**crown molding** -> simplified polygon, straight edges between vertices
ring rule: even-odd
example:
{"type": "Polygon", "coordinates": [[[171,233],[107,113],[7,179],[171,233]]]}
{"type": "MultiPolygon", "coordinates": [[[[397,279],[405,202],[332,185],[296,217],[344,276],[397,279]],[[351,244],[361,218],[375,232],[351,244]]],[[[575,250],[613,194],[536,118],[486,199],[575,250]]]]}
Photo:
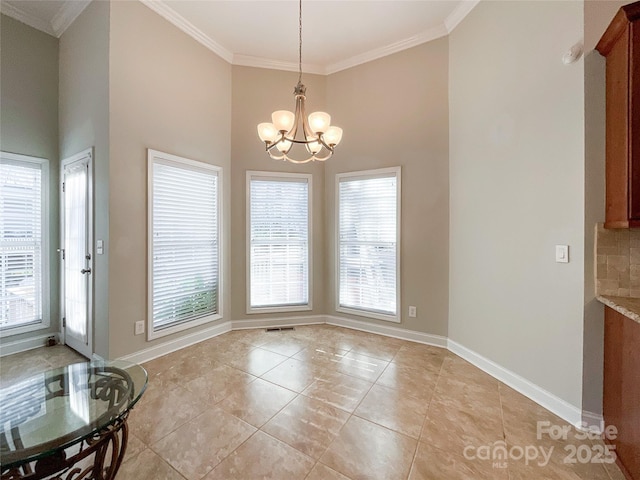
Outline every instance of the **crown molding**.
{"type": "Polygon", "coordinates": [[[84,10],[89,5],[91,0],[67,0],[62,5],[51,21],[51,26],[55,36],[59,38],[84,10]]]}
{"type": "Polygon", "coordinates": [[[331,74],[393,54],[419,45],[447,35],[448,33],[443,23],[422,33],[394,43],[360,54],[339,62],[329,65],[326,69],[326,74],[331,74]]]}
{"type": "Polygon", "coordinates": [[[444,25],[447,31],[447,33],[451,33],[457,26],[478,4],[481,0],[463,0],[444,21],[444,25]]]}
{"type": "Polygon", "coordinates": [[[233,63],[233,53],[226,49],[187,20],[167,5],[161,0],[139,0],[146,6],[164,18],[184,32],[209,49],[225,60],[229,63],[233,63]]]}
{"type": "Polygon", "coordinates": [[[3,1],[4,2],[0,2],[0,12],[31,27],[41,31],[52,36],[57,36],[54,30],[49,22],[45,21],[40,18],[30,14],[15,6],[7,3],[3,1]]]}
{"type": "MultiPolygon", "coordinates": [[[[253,67],[296,72],[300,71],[298,63],[281,61],[246,55],[241,55],[235,54],[233,57],[233,65],[253,67]]],[[[327,75],[327,70],[323,66],[312,64],[303,64],[302,67],[304,73],[323,75],[327,75]]]]}

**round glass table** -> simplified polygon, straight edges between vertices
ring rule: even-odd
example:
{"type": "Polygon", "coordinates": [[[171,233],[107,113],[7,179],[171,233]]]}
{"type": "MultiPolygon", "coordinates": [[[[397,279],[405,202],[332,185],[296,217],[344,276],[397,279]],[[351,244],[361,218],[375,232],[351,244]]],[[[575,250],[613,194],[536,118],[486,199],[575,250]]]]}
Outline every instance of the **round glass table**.
{"type": "Polygon", "coordinates": [[[128,436],[127,421],[128,413],[140,398],[147,386],[147,373],[141,366],[123,361],[100,361],[74,364],[40,373],[0,389],[0,456],[1,480],[27,479],[36,480],[49,478],[78,480],[85,479],[105,480],[114,478],[125,454],[128,436]]]}

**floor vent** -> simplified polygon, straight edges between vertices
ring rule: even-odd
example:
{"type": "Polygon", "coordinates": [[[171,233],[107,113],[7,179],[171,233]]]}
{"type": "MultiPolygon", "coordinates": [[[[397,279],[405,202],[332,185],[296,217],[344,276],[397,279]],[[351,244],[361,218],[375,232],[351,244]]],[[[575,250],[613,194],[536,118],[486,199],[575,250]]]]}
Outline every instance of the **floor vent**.
{"type": "Polygon", "coordinates": [[[266,332],[271,332],[286,331],[290,331],[295,330],[295,327],[270,327],[265,329],[266,332]]]}

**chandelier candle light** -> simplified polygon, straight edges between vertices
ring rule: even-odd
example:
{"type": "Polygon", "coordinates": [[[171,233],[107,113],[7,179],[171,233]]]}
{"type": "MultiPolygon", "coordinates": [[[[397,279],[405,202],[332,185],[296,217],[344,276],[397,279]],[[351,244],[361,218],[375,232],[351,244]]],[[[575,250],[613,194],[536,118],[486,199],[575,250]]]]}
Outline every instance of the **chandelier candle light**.
{"type": "Polygon", "coordinates": [[[271,158],[301,164],[313,161],[324,161],[331,157],[336,146],[340,143],[343,131],[340,127],[330,125],[331,117],[328,113],[319,111],[310,114],[307,119],[305,110],[306,88],[302,83],[302,0],[299,0],[299,75],[298,82],[294,90],[294,94],[296,101],[295,113],[284,110],[275,111],[272,115],[272,123],[260,123],[257,127],[259,137],[265,144],[266,150],[271,158]],[[297,160],[288,156],[294,144],[304,145],[311,156],[303,160],[297,160]]]}

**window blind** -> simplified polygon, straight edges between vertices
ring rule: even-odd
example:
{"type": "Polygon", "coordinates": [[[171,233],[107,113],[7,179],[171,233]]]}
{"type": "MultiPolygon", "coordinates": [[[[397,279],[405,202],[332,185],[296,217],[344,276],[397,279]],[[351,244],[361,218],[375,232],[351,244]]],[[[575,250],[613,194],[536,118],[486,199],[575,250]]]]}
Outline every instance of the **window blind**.
{"type": "Polygon", "coordinates": [[[398,183],[397,173],[375,175],[339,177],[338,219],[339,239],[339,306],[386,315],[397,315],[397,263],[398,233],[397,229],[398,211],[398,183]]]}
{"type": "Polygon", "coordinates": [[[158,331],[172,326],[217,313],[219,308],[219,219],[218,212],[219,192],[217,171],[188,164],[183,165],[155,158],[153,162],[152,245],[152,273],[151,277],[152,298],[153,330],[158,331]]]}
{"type": "Polygon", "coordinates": [[[42,164],[33,162],[6,162],[0,163],[0,260],[1,264],[0,281],[0,327],[4,329],[42,322],[43,314],[43,283],[44,279],[43,244],[43,203],[42,195],[43,183],[42,164]]]}
{"type": "Polygon", "coordinates": [[[285,178],[274,178],[255,176],[250,177],[250,210],[249,214],[250,236],[250,308],[257,308],[309,305],[309,178],[292,174],[285,178]]]}

